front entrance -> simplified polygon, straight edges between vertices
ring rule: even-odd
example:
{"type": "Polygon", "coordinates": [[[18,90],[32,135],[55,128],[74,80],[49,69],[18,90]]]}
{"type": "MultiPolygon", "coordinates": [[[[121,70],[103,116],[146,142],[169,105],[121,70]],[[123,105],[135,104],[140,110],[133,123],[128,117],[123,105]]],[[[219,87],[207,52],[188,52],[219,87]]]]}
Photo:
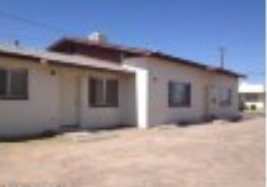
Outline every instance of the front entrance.
{"type": "Polygon", "coordinates": [[[80,81],[78,76],[70,73],[64,73],[59,77],[61,77],[60,82],[61,87],[60,91],[61,107],[61,125],[64,126],[79,126],[80,122],[79,121],[79,117],[80,99],[79,94],[80,96],[80,81]]]}
{"type": "Polygon", "coordinates": [[[216,94],[217,96],[216,88],[213,86],[206,86],[204,89],[204,114],[205,118],[212,118],[216,117],[217,105],[217,99],[216,94]]]}

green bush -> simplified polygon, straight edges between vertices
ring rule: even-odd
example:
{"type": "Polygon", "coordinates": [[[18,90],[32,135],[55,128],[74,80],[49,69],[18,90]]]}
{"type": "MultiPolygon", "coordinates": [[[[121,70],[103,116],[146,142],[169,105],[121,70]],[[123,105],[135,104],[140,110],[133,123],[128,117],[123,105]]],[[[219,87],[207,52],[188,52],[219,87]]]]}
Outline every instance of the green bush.
{"type": "Polygon", "coordinates": [[[250,108],[253,112],[254,111],[257,109],[256,105],[251,105],[250,108]]]}

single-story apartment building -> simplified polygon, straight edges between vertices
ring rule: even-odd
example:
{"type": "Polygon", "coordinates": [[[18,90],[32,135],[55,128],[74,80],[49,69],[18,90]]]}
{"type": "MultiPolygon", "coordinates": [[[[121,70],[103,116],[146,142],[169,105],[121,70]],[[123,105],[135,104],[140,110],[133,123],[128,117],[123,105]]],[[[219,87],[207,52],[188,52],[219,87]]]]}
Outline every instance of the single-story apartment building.
{"type": "Polygon", "coordinates": [[[264,111],[265,107],[265,89],[263,84],[253,84],[244,82],[239,85],[239,96],[241,108],[248,111],[264,111]]]}
{"type": "Polygon", "coordinates": [[[118,125],[126,125],[144,128],[162,124],[178,123],[188,121],[198,121],[212,117],[221,118],[231,118],[239,115],[238,104],[238,79],[241,75],[232,71],[208,66],[160,52],[111,44],[103,38],[100,34],[96,33],[89,38],[84,39],[71,37],[65,37],[57,41],[44,50],[35,50],[20,46],[0,45],[0,136],[14,136],[29,135],[51,130],[58,131],[67,126],[73,126],[79,128],[106,128],[118,125]]]}

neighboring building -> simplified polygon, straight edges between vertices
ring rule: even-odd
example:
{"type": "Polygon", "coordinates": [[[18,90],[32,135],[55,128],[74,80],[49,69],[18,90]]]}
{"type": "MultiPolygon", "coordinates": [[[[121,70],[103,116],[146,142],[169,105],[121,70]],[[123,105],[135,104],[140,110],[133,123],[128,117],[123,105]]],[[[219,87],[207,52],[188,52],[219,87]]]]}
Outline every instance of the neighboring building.
{"type": "Polygon", "coordinates": [[[265,92],[264,85],[260,84],[256,84],[242,83],[241,85],[240,83],[239,90],[240,104],[242,108],[246,110],[257,111],[263,111],[265,106],[265,92]]]}
{"type": "Polygon", "coordinates": [[[49,130],[59,131],[66,126],[75,126],[79,128],[105,128],[120,125],[127,125],[145,128],[156,125],[173,123],[198,121],[212,117],[221,118],[232,118],[239,115],[238,104],[238,82],[239,74],[225,69],[214,68],[187,60],[158,52],[110,44],[97,34],[89,39],[63,38],[53,44],[45,51],[32,50],[21,47],[0,45],[0,136],[28,135],[49,130]]]}

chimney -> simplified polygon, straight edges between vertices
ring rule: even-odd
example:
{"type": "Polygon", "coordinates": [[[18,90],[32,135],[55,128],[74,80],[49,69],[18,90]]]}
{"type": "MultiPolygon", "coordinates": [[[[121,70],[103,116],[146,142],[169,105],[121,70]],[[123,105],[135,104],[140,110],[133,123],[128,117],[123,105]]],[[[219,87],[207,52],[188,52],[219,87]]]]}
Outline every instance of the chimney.
{"type": "Polygon", "coordinates": [[[93,33],[88,36],[88,40],[93,42],[100,43],[105,43],[106,42],[106,38],[102,33],[98,32],[95,32],[93,33]]]}

